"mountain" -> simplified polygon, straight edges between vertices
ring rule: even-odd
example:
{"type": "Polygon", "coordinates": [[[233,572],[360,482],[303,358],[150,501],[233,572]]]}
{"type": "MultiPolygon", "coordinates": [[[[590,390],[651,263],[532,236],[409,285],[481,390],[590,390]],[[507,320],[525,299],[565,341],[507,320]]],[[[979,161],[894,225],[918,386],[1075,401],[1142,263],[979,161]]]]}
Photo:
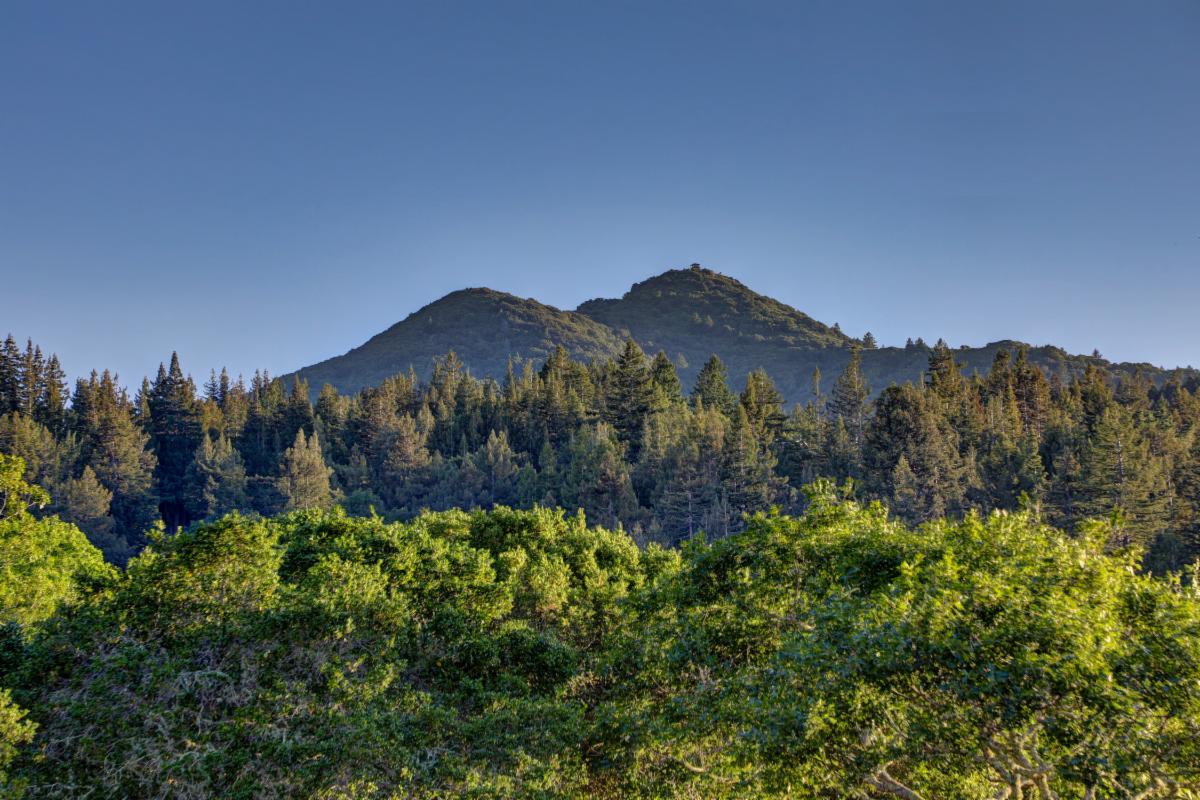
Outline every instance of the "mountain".
{"type": "Polygon", "coordinates": [[[343,393],[355,392],[410,368],[427,377],[435,360],[453,349],[473,375],[503,377],[511,356],[542,361],[560,344],[575,358],[584,360],[611,356],[618,352],[624,342],[610,328],[584,315],[557,309],[534,300],[484,288],[457,290],[424,307],[351,351],[297,371],[294,375],[308,381],[315,392],[328,382],[343,393]]]}
{"type": "MultiPolygon", "coordinates": [[[[475,376],[503,378],[510,356],[542,361],[560,344],[576,359],[606,358],[617,353],[626,337],[635,339],[650,355],[662,349],[676,365],[685,387],[690,387],[704,361],[715,352],[727,365],[731,385],[738,390],[749,370],[766,369],[789,401],[802,403],[811,396],[813,370],[821,369],[826,392],[849,360],[851,348],[861,342],[775,299],[756,293],[735,279],[695,265],[690,268],[671,270],[636,284],[619,299],[592,299],[571,312],[491,289],[465,289],[446,295],[347,353],[292,373],[308,381],[314,393],[327,382],[342,392],[354,392],[412,367],[419,375],[428,376],[435,359],[453,349],[475,376]]],[[[1169,372],[1149,364],[1110,363],[1096,356],[1072,355],[1054,346],[1033,347],[1011,339],[978,347],[962,347],[955,352],[966,373],[986,373],[998,351],[1028,348],[1028,358],[1052,376],[1065,380],[1084,371],[1089,363],[1100,364],[1119,377],[1139,370],[1159,383],[1169,372]]],[[[892,383],[918,380],[927,365],[930,347],[920,342],[906,346],[869,349],[863,353],[863,370],[875,393],[892,383]]]]}

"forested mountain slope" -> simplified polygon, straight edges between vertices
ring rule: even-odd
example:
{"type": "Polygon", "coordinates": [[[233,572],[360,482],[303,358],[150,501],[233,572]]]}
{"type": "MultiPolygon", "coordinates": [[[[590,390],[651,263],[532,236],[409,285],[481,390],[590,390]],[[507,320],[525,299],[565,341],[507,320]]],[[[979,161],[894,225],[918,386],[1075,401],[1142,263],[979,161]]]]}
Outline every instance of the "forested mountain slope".
{"type": "Polygon", "coordinates": [[[456,291],[422,308],[348,353],[299,370],[296,375],[318,390],[327,382],[343,393],[354,392],[411,369],[425,378],[431,373],[435,359],[453,350],[473,375],[503,377],[510,357],[543,361],[560,345],[574,358],[584,360],[613,356],[620,350],[622,342],[614,331],[586,316],[554,308],[540,302],[489,289],[478,288],[456,291]]]}
{"type": "MultiPolygon", "coordinates": [[[[709,356],[716,353],[726,365],[731,382],[738,386],[753,369],[764,369],[772,376],[788,403],[813,400],[813,370],[834,377],[849,363],[851,349],[858,344],[865,348],[862,367],[873,396],[891,384],[919,380],[932,348],[919,339],[902,347],[876,347],[872,337],[854,338],[775,299],[759,294],[732,278],[698,266],[668,271],[635,285],[621,299],[592,299],[571,312],[490,289],[471,289],[454,292],[420,310],[346,354],[300,369],[294,375],[308,381],[314,395],[327,382],[344,394],[380,384],[386,378],[412,368],[421,378],[430,376],[435,358],[453,349],[473,376],[503,379],[511,357],[543,362],[557,344],[576,360],[615,356],[625,338],[634,339],[647,353],[665,352],[686,385],[692,382],[709,356]]],[[[1073,356],[1054,346],[1030,347],[1012,339],[980,346],[958,348],[955,355],[967,375],[987,372],[998,351],[1027,347],[1029,361],[1063,382],[1082,375],[1088,364],[1104,367],[1114,378],[1130,377],[1138,370],[1158,384],[1169,371],[1147,364],[1111,364],[1098,356],[1073,356]]]]}

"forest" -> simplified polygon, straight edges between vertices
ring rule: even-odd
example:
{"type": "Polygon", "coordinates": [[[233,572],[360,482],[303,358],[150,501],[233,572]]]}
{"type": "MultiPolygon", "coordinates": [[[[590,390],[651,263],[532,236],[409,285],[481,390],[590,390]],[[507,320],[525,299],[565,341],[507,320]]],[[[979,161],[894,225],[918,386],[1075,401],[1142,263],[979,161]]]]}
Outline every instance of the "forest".
{"type": "Polygon", "coordinates": [[[123,565],[144,546],[159,521],[168,532],[236,510],[268,516],[295,509],[339,505],[353,515],[377,514],[390,521],[409,520],[424,510],[556,507],[582,511],[595,524],[626,531],[636,542],[675,545],[702,532],[714,539],[739,531],[745,514],[776,508],[798,514],[806,504],[803,487],[822,477],[850,484],[856,501],[880,500],[909,524],[976,511],[1033,509],[1049,524],[1072,531],[1087,519],[1111,519],[1113,546],[1141,546],[1153,572],[1177,570],[1195,559],[1200,543],[1200,380],[1169,375],[1157,383],[1135,372],[1115,380],[1094,364],[1066,383],[1030,364],[1022,350],[1000,350],[986,375],[966,375],[944,341],[931,348],[922,379],[873,391],[862,374],[859,349],[837,376],[811,375],[812,401],[786,409],[771,375],[754,370],[741,387],[731,387],[720,357],[711,356],[687,388],[664,353],[649,357],[631,340],[617,358],[573,361],[560,348],[542,363],[512,361],[502,381],[473,378],[452,351],[438,359],[426,381],[410,371],[346,397],[327,386],[314,395],[302,380],[282,381],[258,372],[248,383],[214,371],[199,388],[174,357],[131,395],[106,371],[67,385],[60,362],[30,342],[22,350],[10,335],[0,351],[0,451],[25,460],[25,479],[48,489],[53,501],[40,512],[76,524],[113,564],[123,565]]]}
{"type": "Polygon", "coordinates": [[[473,378],[451,351],[424,381],[411,371],[350,396],[257,374],[249,384],[214,371],[201,389],[173,358],[131,396],[111,373],[93,373],[69,390],[58,359],[7,338],[0,370],[0,798],[38,798],[676,798],[1051,799],[1200,798],[1200,387],[1177,379],[1113,378],[1094,366],[1066,384],[1030,364],[1023,351],[999,353],[987,375],[965,375],[945,342],[932,347],[923,380],[871,392],[856,351],[828,388],[813,374],[813,401],[786,409],[770,375],[756,370],[737,393],[714,355],[686,391],[669,359],[628,341],[619,358],[578,362],[559,349],[543,364],[514,360],[503,381],[473,378]]]}

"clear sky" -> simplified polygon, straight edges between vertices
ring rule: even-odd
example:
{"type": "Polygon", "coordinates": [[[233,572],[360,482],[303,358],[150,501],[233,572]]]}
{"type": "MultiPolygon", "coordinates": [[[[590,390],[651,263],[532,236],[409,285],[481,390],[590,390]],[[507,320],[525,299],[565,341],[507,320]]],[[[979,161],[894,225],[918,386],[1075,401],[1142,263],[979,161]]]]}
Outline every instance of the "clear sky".
{"type": "Polygon", "coordinates": [[[635,280],[698,261],[856,335],[870,330],[886,345],[917,336],[970,345],[1008,337],[1165,365],[1200,364],[1200,7],[1196,0],[1130,2],[695,2],[246,2],[6,2],[0,5],[0,327],[59,353],[70,375],[108,365],[133,384],[176,349],[198,379],[213,366],[281,373],[345,351],[451,289],[485,285],[569,308],[593,296],[619,296],[635,280]]]}

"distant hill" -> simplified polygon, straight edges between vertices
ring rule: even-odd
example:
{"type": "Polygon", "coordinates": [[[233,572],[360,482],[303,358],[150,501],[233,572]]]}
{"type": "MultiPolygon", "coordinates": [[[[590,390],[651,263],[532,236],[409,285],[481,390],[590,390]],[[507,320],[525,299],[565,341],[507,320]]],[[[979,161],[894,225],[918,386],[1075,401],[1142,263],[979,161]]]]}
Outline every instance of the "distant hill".
{"type": "MultiPolygon", "coordinates": [[[[446,295],[347,353],[297,371],[294,375],[308,380],[314,393],[327,382],[342,392],[354,392],[410,368],[427,377],[435,359],[453,349],[474,376],[503,378],[510,356],[541,361],[559,344],[577,359],[605,358],[616,354],[626,337],[635,339],[650,355],[662,349],[675,364],[686,387],[690,387],[702,363],[714,352],[727,364],[732,386],[738,389],[749,370],[765,368],[791,403],[809,399],[814,368],[821,369],[826,392],[848,361],[851,348],[861,342],[782,302],[757,293],[731,277],[697,266],[669,271],[634,285],[621,299],[590,299],[571,312],[490,289],[465,289],[446,295]]],[[[1030,347],[1012,339],[955,351],[967,374],[987,371],[999,350],[1028,347],[1030,360],[1051,375],[1066,379],[1083,371],[1089,362],[1101,364],[1119,377],[1141,369],[1149,378],[1160,382],[1169,372],[1149,364],[1113,364],[1098,357],[1073,355],[1053,346],[1030,347]]],[[[919,379],[928,361],[929,346],[921,344],[865,350],[862,367],[875,393],[892,384],[919,379]]]]}
{"type": "Polygon", "coordinates": [[[533,300],[484,288],[457,290],[424,307],[345,354],[299,370],[296,375],[307,380],[315,393],[327,382],[343,393],[355,392],[411,368],[425,377],[430,373],[435,359],[453,350],[475,376],[504,376],[510,356],[542,361],[560,344],[574,357],[584,360],[616,354],[624,342],[614,331],[584,315],[557,309],[533,300]]]}

